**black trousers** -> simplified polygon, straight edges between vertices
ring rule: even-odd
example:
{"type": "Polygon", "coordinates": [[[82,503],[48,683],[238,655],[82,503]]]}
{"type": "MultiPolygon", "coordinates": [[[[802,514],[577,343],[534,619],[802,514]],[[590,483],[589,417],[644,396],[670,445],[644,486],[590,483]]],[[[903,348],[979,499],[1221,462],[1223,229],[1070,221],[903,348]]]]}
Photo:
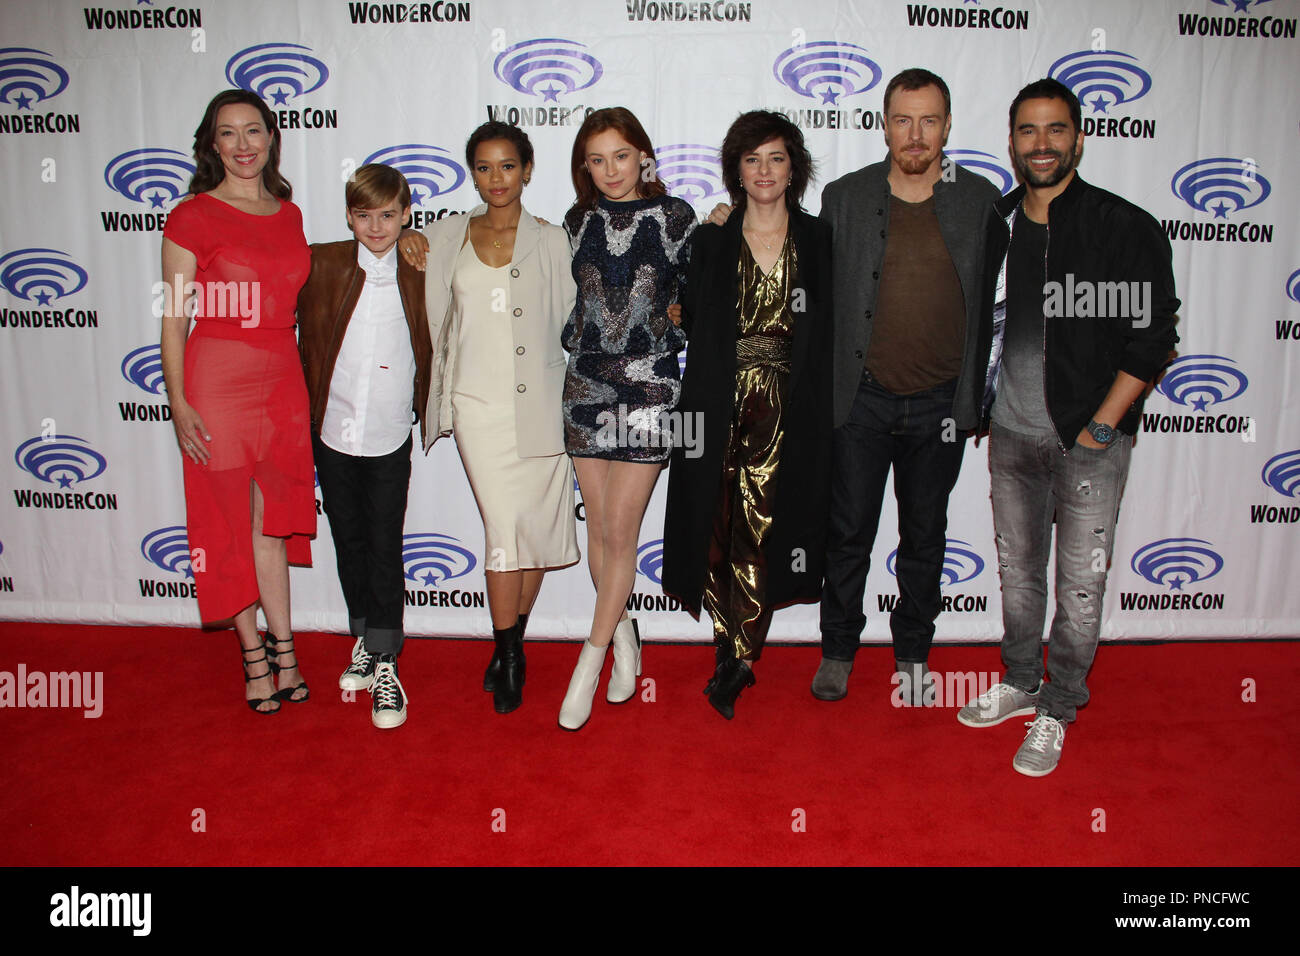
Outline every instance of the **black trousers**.
{"type": "Polygon", "coordinates": [[[965,443],[964,435],[953,432],[951,420],[955,381],[911,395],[894,395],[865,373],[848,420],[834,431],[830,521],[820,625],[824,658],[853,660],[865,622],[863,599],[888,473],[893,467],[900,539],[895,567],[900,595],[889,622],[896,661],[925,662],[933,639],[934,622],[942,606],[940,588],[945,556],[948,499],[959,474],[965,443]]]}
{"type": "Polygon", "coordinates": [[[313,447],[318,478],[336,552],[339,577],[348,611],[351,634],[365,639],[365,648],[372,654],[399,654],[403,642],[404,578],[402,554],[404,524],[411,467],[411,436],[395,453],[373,457],[352,456],[329,448],[314,434],[313,447]]]}

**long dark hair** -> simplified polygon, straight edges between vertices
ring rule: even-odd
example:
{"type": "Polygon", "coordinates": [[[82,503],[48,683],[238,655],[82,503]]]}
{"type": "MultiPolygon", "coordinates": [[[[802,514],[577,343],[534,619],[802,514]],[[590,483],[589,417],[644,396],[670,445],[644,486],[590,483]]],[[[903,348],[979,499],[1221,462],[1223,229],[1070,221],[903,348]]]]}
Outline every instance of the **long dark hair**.
{"type": "MultiPolygon", "coordinates": [[[[586,167],[587,144],[591,137],[611,129],[615,130],[634,148],[645,154],[653,165],[655,161],[653,147],[645,130],[632,112],[624,107],[598,109],[586,117],[575,138],[571,160],[571,173],[576,195],[575,203],[571,211],[588,210],[596,207],[600,193],[586,167]]],[[[639,177],[636,191],[639,198],[650,198],[667,194],[667,189],[656,174],[650,178],[639,177]]]]}
{"type": "Polygon", "coordinates": [[[784,115],[774,111],[756,110],[741,114],[728,129],[719,154],[723,181],[735,206],[742,209],[748,198],[742,184],[740,165],[744,157],[772,139],[782,138],[790,164],[791,179],[785,193],[785,204],[791,213],[799,211],[805,190],[815,174],[815,165],[806,147],[800,130],[784,115]]]}
{"type": "Polygon", "coordinates": [[[217,115],[223,106],[235,104],[243,104],[255,107],[259,112],[271,138],[268,160],[263,170],[263,183],[268,192],[280,200],[287,201],[292,198],[292,186],[278,171],[281,136],[273,114],[260,97],[251,92],[238,89],[228,89],[216,95],[210,102],[199,125],[195,131],[194,154],[196,169],[189,186],[189,192],[196,195],[216,188],[225,179],[226,171],[214,147],[217,115]]]}

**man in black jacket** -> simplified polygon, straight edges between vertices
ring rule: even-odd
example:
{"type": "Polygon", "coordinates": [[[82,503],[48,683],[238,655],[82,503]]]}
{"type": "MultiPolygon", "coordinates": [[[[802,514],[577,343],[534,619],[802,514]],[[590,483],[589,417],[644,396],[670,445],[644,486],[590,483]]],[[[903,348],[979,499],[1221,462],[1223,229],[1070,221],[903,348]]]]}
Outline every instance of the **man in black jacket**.
{"type": "Polygon", "coordinates": [[[984,408],[992,413],[989,458],[994,519],[1003,600],[1002,681],[958,713],[966,726],[993,726],[1016,716],[1035,714],[1012,766],[1023,775],[1044,776],[1057,767],[1067,725],[1090,697],[1085,682],[1099,640],[1104,592],[1120,501],[1128,471],[1132,442],[1149,384],[1174,354],[1177,301],[1168,241],[1154,217],[1124,199],[1085,183],[1074,171],[1084,148],[1078,99],[1065,85],[1047,78],[1024,87],[1010,107],[1010,149],[1022,185],[997,205],[1009,228],[992,247],[988,276],[996,279],[995,330],[984,408]],[[1043,683],[1042,632],[1047,602],[1046,571],[1056,517],[1056,608],[1049,639],[1048,660],[1051,683],[1043,683]]]}

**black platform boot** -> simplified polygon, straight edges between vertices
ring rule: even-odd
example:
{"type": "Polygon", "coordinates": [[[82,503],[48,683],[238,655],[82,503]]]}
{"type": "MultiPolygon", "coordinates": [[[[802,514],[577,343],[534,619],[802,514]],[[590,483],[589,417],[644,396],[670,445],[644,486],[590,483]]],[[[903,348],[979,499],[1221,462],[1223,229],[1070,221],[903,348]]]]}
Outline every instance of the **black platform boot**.
{"type": "Polygon", "coordinates": [[[497,713],[509,713],[518,708],[522,701],[522,691],[525,679],[525,657],[523,647],[521,623],[517,623],[513,627],[502,630],[493,630],[500,664],[500,668],[494,689],[494,707],[497,713]]]}
{"type": "MultiPolygon", "coordinates": [[[[484,676],[483,688],[485,692],[496,692],[497,684],[501,671],[499,645],[494,650],[484,676]]],[[[520,614],[517,623],[520,634],[520,639],[523,639],[528,619],[528,614],[520,614]]]]}

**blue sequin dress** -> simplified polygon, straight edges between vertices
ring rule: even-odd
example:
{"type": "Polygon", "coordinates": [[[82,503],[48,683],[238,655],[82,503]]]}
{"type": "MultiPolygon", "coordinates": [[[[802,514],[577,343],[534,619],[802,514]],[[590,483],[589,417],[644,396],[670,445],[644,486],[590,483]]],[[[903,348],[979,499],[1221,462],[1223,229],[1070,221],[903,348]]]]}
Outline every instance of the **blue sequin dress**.
{"type": "Polygon", "coordinates": [[[665,462],[670,455],[673,436],[669,416],[676,408],[681,388],[677,354],[685,347],[685,336],[668,318],[666,307],[681,300],[690,253],[690,240],[697,223],[692,207],[682,200],[666,196],[615,203],[602,196],[593,210],[571,210],[564,223],[573,249],[572,271],[579,290],[575,307],[563,331],[563,345],[570,354],[563,398],[566,445],[569,455],[639,462],[665,462]]]}

